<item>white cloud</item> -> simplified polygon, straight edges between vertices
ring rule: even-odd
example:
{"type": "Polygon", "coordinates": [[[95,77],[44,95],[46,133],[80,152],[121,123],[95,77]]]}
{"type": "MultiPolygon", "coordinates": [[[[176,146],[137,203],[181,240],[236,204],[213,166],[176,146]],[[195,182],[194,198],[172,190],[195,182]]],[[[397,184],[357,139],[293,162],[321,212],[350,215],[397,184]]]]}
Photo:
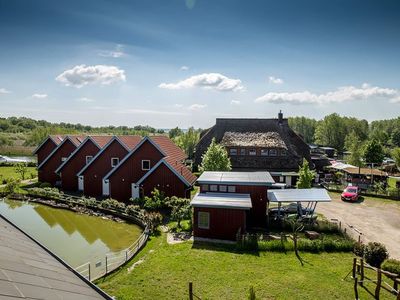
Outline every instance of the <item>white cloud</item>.
{"type": "Polygon", "coordinates": [[[184,106],[181,104],[174,104],[173,107],[177,108],[181,108],[184,106]]]}
{"type": "Polygon", "coordinates": [[[181,66],[180,70],[183,71],[185,71],[189,70],[189,67],[184,65],[185,66],[181,66]]]}
{"type": "Polygon", "coordinates": [[[84,97],[80,97],[82,98],[77,99],[78,101],[85,102],[94,102],[95,100],[90,98],[84,97]]]}
{"type": "Polygon", "coordinates": [[[207,105],[203,104],[193,104],[189,106],[188,109],[192,111],[199,111],[207,107],[207,105]]]}
{"type": "Polygon", "coordinates": [[[231,100],[230,104],[233,105],[240,105],[241,102],[238,100],[231,100]]]}
{"type": "Polygon", "coordinates": [[[197,87],[208,89],[214,89],[220,91],[237,91],[244,90],[243,86],[240,79],[232,79],[218,73],[206,73],[202,74],[196,75],[183,80],[176,83],[160,83],[159,88],[169,89],[173,90],[180,89],[185,89],[197,87]]]}
{"type": "Polygon", "coordinates": [[[48,95],[46,94],[42,94],[36,93],[31,96],[31,97],[35,99],[44,99],[48,97],[48,95]]]}
{"type": "Polygon", "coordinates": [[[8,94],[12,92],[4,88],[0,88],[0,94],[8,94]]]}
{"type": "Polygon", "coordinates": [[[268,79],[269,83],[276,84],[282,84],[285,82],[280,78],[275,77],[273,76],[269,76],[268,79]]]}
{"type": "Polygon", "coordinates": [[[79,88],[89,84],[99,84],[106,85],[126,80],[125,71],[115,66],[101,65],[88,66],[84,65],[78,65],[70,69],[65,71],[56,77],[56,81],[60,82],[66,86],[71,86],[79,88]]]}
{"type": "Polygon", "coordinates": [[[116,45],[115,49],[110,51],[101,51],[97,54],[100,56],[105,57],[118,58],[122,57],[126,55],[123,51],[123,45],[117,44],[119,45],[116,45]]]}
{"type": "Polygon", "coordinates": [[[123,114],[139,114],[158,115],[174,115],[179,116],[188,115],[187,113],[172,111],[157,110],[141,109],[126,109],[122,110],[119,110],[115,111],[116,113],[123,114]]]}
{"type": "Polygon", "coordinates": [[[316,94],[308,91],[296,92],[270,92],[256,99],[255,102],[260,103],[266,102],[273,103],[307,104],[315,104],[338,103],[360,100],[377,99],[385,99],[394,102],[400,101],[400,91],[393,89],[377,87],[364,83],[361,87],[349,86],[340,87],[333,91],[322,94],[316,94]]]}

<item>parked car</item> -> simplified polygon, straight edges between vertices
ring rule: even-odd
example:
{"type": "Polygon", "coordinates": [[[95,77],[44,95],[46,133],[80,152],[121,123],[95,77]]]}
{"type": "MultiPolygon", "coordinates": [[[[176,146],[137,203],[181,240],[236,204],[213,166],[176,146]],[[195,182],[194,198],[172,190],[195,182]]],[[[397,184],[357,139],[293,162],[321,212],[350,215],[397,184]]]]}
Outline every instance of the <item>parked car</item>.
{"type": "Polygon", "coordinates": [[[356,201],[359,199],[359,195],[360,189],[356,186],[349,186],[342,192],[341,196],[341,200],[346,201],[356,201]]]}

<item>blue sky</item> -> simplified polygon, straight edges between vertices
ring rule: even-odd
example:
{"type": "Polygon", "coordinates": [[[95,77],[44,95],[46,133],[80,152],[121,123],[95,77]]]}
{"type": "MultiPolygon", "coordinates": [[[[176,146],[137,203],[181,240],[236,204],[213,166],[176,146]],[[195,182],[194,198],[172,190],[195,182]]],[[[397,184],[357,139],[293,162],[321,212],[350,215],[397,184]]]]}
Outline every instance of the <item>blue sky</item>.
{"type": "Polygon", "coordinates": [[[151,1],[40,1],[0,0],[0,116],[25,116],[52,121],[77,122],[93,125],[128,125],[147,124],[161,128],[196,126],[205,128],[212,125],[217,117],[275,117],[280,108],[287,116],[306,116],[319,119],[332,112],[371,120],[398,117],[400,110],[400,1],[324,1],[320,0],[310,1],[167,0],[151,1]]]}

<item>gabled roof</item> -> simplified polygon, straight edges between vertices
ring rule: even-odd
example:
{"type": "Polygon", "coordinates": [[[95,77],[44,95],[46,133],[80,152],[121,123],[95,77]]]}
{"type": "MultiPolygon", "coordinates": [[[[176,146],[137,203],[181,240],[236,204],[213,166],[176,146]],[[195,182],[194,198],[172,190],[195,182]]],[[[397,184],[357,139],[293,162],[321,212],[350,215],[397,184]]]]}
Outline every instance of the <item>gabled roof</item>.
{"type": "Polygon", "coordinates": [[[180,162],[178,167],[178,165],[174,166],[169,162],[168,163],[168,158],[163,158],[146,173],[137,183],[139,185],[144,182],[146,178],[147,178],[156,170],[163,164],[169,168],[183,183],[189,187],[192,186],[196,179],[196,177],[181,163],[180,162]]]}
{"type": "Polygon", "coordinates": [[[115,141],[122,145],[128,152],[135,148],[137,144],[141,141],[141,137],[139,136],[113,136],[108,142],[94,157],[89,163],[82,168],[76,176],[80,176],[90,165],[94,163],[98,157],[100,157],[103,152],[115,141]]]}
{"type": "Polygon", "coordinates": [[[43,145],[46,144],[47,141],[50,140],[57,146],[63,141],[64,137],[65,136],[57,135],[49,135],[40,145],[36,147],[36,148],[33,152],[33,154],[36,154],[43,145]]]}
{"type": "Polygon", "coordinates": [[[151,136],[150,139],[158,145],[162,150],[165,154],[165,156],[172,157],[177,160],[181,161],[185,160],[187,156],[186,155],[182,150],[182,149],[175,144],[169,137],[165,136],[151,136]]]}
{"type": "Polygon", "coordinates": [[[112,138],[112,136],[87,136],[86,138],[75,150],[59,167],[59,168],[54,172],[59,173],[62,169],[68,162],[72,161],[72,159],[89,140],[93,142],[98,148],[98,149],[102,149],[112,138]]]}
{"type": "Polygon", "coordinates": [[[38,169],[39,169],[44,166],[55,153],[61,148],[64,143],[68,140],[74,144],[77,147],[81,144],[84,139],[84,136],[73,136],[67,135],[62,141],[46,158],[38,167],[38,169]]]}

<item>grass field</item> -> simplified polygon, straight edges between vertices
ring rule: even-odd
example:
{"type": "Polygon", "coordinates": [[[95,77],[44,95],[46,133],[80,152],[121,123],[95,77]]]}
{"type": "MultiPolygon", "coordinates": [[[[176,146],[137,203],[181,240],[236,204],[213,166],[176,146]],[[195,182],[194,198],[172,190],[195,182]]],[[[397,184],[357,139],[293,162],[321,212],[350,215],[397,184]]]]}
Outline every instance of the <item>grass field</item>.
{"type": "MultiPolygon", "coordinates": [[[[353,283],[350,279],[342,280],[352,268],[352,253],[342,253],[300,254],[308,262],[302,267],[293,252],[281,253],[262,252],[258,253],[238,253],[232,247],[224,246],[194,245],[190,242],[172,245],[167,244],[164,234],[158,237],[153,237],[134,260],[114,274],[100,280],[96,283],[108,293],[118,299],[188,299],[188,282],[193,281],[194,293],[202,299],[247,299],[249,287],[254,287],[258,299],[354,299],[353,283]],[[128,269],[137,261],[141,261],[129,273],[128,269]]],[[[372,299],[372,297],[359,287],[360,299],[372,299]]],[[[386,292],[381,294],[381,299],[396,299],[386,292]]],[[[373,291],[374,287],[371,283],[368,288],[373,291]]]]}
{"type": "MultiPolygon", "coordinates": [[[[15,172],[15,168],[12,166],[0,166],[0,185],[3,184],[3,179],[7,180],[11,178],[17,179],[21,179],[21,175],[15,172]]],[[[37,172],[36,167],[28,167],[28,170],[26,174],[25,175],[25,179],[29,179],[33,177],[37,177],[37,172]],[[33,174],[32,176],[30,175],[33,174]]]]}

